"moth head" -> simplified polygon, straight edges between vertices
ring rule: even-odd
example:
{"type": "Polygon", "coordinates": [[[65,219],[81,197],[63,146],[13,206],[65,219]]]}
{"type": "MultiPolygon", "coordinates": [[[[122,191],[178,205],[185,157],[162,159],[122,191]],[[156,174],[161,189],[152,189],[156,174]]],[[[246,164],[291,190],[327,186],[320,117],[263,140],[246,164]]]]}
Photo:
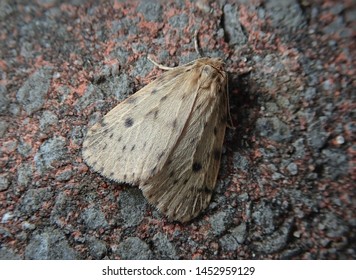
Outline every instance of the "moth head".
{"type": "Polygon", "coordinates": [[[224,63],[222,59],[218,58],[203,58],[199,60],[199,67],[201,67],[200,76],[201,82],[201,87],[204,88],[208,88],[212,86],[216,87],[224,86],[226,82],[227,78],[226,73],[224,69],[224,63]]]}

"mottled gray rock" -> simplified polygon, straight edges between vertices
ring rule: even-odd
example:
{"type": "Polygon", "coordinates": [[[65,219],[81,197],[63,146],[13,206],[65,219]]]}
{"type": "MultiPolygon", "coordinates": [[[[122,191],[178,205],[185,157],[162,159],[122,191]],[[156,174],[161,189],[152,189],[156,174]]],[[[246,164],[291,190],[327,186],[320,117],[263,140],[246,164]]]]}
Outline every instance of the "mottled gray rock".
{"type": "Polygon", "coordinates": [[[0,120],[0,137],[3,137],[4,136],[9,124],[7,124],[9,123],[3,120],[0,120]]]}
{"type": "Polygon", "coordinates": [[[40,210],[43,205],[47,202],[52,199],[53,195],[50,188],[48,187],[46,188],[34,189],[30,189],[25,192],[22,198],[20,205],[20,211],[27,214],[28,215],[33,215],[36,211],[40,210]]]}
{"type": "Polygon", "coordinates": [[[58,123],[58,119],[57,115],[52,112],[47,110],[48,111],[44,111],[40,119],[40,129],[43,130],[47,130],[51,125],[55,125],[58,123]]]}
{"type": "Polygon", "coordinates": [[[348,226],[342,218],[333,213],[328,212],[323,215],[322,215],[319,223],[318,226],[319,229],[325,231],[326,235],[327,236],[331,238],[335,238],[344,236],[349,230],[348,226]]]}
{"type": "Polygon", "coordinates": [[[22,222],[21,226],[23,230],[27,230],[31,231],[35,229],[36,229],[36,225],[31,223],[27,221],[23,221],[25,222],[22,222]]]}
{"type": "Polygon", "coordinates": [[[103,212],[95,206],[89,205],[83,212],[81,216],[84,222],[88,229],[95,230],[96,230],[108,227],[108,223],[103,212]]]}
{"type": "Polygon", "coordinates": [[[72,179],[73,171],[72,169],[71,169],[67,169],[57,175],[56,178],[56,180],[61,181],[59,182],[68,181],[71,177],[72,179]]]}
{"type": "Polygon", "coordinates": [[[106,256],[107,252],[107,250],[106,243],[103,241],[94,237],[90,237],[88,240],[89,248],[90,255],[95,259],[102,259],[106,256]]]}
{"type": "Polygon", "coordinates": [[[252,216],[254,223],[260,227],[265,234],[270,234],[275,231],[274,218],[274,212],[268,203],[264,202],[260,202],[260,203],[256,205],[254,210],[252,214],[252,216]]]}
{"type": "Polygon", "coordinates": [[[183,13],[182,14],[178,14],[173,16],[168,19],[169,23],[173,28],[178,28],[176,29],[183,30],[188,24],[189,18],[187,14],[183,13]]]}
{"type": "Polygon", "coordinates": [[[9,185],[8,175],[6,174],[0,174],[0,191],[4,191],[8,189],[9,185]]]}
{"type": "Polygon", "coordinates": [[[22,163],[19,167],[17,171],[17,183],[22,186],[27,186],[31,181],[33,174],[33,165],[30,163],[22,163]]]}
{"type": "Polygon", "coordinates": [[[294,222],[292,218],[285,220],[281,227],[272,234],[268,236],[264,237],[262,241],[254,242],[252,245],[255,250],[262,253],[269,254],[277,252],[281,250],[287,246],[289,237],[292,229],[293,225],[294,222]]]}
{"type": "Polygon", "coordinates": [[[18,254],[14,253],[15,252],[11,249],[4,247],[6,246],[1,246],[3,247],[0,247],[0,260],[20,260],[21,258],[18,254]]]}
{"type": "Polygon", "coordinates": [[[136,77],[146,77],[151,70],[152,72],[153,67],[154,67],[152,63],[145,57],[140,57],[134,64],[134,68],[131,73],[131,76],[136,77]]]}
{"type": "Polygon", "coordinates": [[[128,260],[145,260],[152,259],[153,257],[152,251],[150,250],[148,245],[138,237],[129,237],[120,243],[117,249],[117,252],[121,259],[128,260]]]}
{"type": "Polygon", "coordinates": [[[161,259],[159,260],[166,259],[178,259],[174,245],[170,242],[165,234],[158,232],[160,233],[155,234],[152,239],[154,246],[155,259],[161,259]]]}
{"type": "Polygon", "coordinates": [[[40,147],[34,158],[36,165],[37,170],[41,175],[47,170],[52,168],[52,164],[54,161],[58,161],[66,159],[68,155],[68,151],[66,146],[66,142],[65,138],[60,136],[56,136],[44,142],[40,147]]]}
{"type": "Polygon", "coordinates": [[[0,114],[5,114],[7,111],[8,105],[10,104],[10,100],[8,99],[7,94],[8,94],[5,86],[1,85],[0,86],[0,114]]]}
{"type": "Polygon", "coordinates": [[[243,222],[238,226],[229,231],[231,232],[231,233],[224,235],[221,239],[220,237],[220,242],[222,249],[228,251],[232,251],[236,250],[239,246],[245,242],[247,235],[247,227],[246,223],[243,222]]]}
{"type": "Polygon", "coordinates": [[[299,158],[299,159],[304,157],[305,155],[305,151],[304,138],[300,138],[298,139],[293,143],[292,144],[295,149],[295,153],[294,153],[297,158],[299,158]]]}
{"type": "Polygon", "coordinates": [[[59,230],[48,227],[41,231],[36,231],[33,235],[25,249],[25,259],[50,260],[68,260],[77,258],[76,253],[69,245],[66,239],[64,234],[59,230]]]}
{"type": "MultiPolygon", "coordinates": [[[[9,212],[5,212],[2,217],[1,222],[3,224],[7,223],[7,222],[12,220],[14,216],[14,213],[10,211],[9,212]]],[[[12,236],[12,234],[6,230],[2,229],[1,231],[0,229],[0,234],[2,234],[7,237],[12,236]],[[3,230],[4,230],[4,232],[2,231],[3,230]]]]}
{"type": "MultiPolygon", "coordinates": [[[[128,34],[128,36],[133,35],[137,35],[138,30],[137,26],[139,22],[139,18],[137,17],[123,17],[123,18],[111,22],[111,30],[112,34],[117,34],[120,30],[125,30],[125,34],[129,33],[128,34]]],[[[116,39],[118,42],[123,41],[128,37],[126,36],[121,36],[116,39]]]]}
{"type": "Polygon", "coordinates": [[[78,99],[74,106],[77,111],[80,112],[86,108],[88,106],[100,100],[103,100],[104,96],[100,89],[97,87],[91,84],[89,84],[83,95],[78,99]]]}
{"type": "Polygon", "coordinates": [[[272,140],[279,142],[285,141],[290,139],[291,138],[291,134],[290,129],[287,124],[286,124],[280,120],[276,117],[268,118],[262,117],[264,118],[259,118],[256,122],[256,129],[259,133],[261,136],[266,137],[272,140]]]}
{"type": "Polygon", "coordinates": [[[157,22],[160,20],[161,20],[162,9],[161,2],[156,0],[150,1],[140,1],[139,5],[137,7],[137,12],[142,14],[147,21],[150,21],[157,22]]]}
{"type": "Polygon", "coordinates": [[[298,1],[294,0],[267,0],[265,4],[266,10],[268,15],[272,20],[272,24],[274,27],[295,30],[299,29],[306,25],[306,24],[302,9],[299,5],[298,1]]]}
{"type": "Polygon", "coordinates": [[[226,208],[228,209],[224,209],[219,212],[216,213],[209,218],[210,226],[211,224],[212,233],[217,236],[224,232],[227,228],[230,222],[231,222],[230,218],[233,211],[233,209],[231,208],[226,208]]]}
{"type": "Polygon", "coordinates": [[[40,109],[41,109],[45,101],[45,98],[49,88],[52,77],[52,68],[48,67],[43,67],[32,74],[18,91],[16,96],[18,101],[24,108],[27,113],[31,114],[40,109]]]}
{"type": "Polygon", "coordinates": [[[287,166],[287,168],[288,172],[292,175],[297,175],[298,173],[298,166],[293,162],[291,163],[287,166]]]}
{"type": "Polygon", "coordinates": [[[137,226],[141,222],[144,217],[145,212],[147,205],[147,201],[143,196],[141,191],[137,188],[130,188],[121,193],[119,197],[118,201],[120,208],[120,214],[118,218],[123,220],[122,225],[126,227],[130,227],[137,226]]]}
{"type": "Polygon", "coordinates": [[[348,172],[349,166],[347,157],[344,151],[337,149],[326,149],[322,150],[322,157],[323,155],[325,166],[324,164],[325,169],[325,173],[326,177],[330,178],[335,179],[342,175],[346,175],[348,172]]]}
{"type": "Polygon", "coordinates": [[[237,6],[228,4],[226,4],[223,9],[224,13],[224,25],[226,34],[228,38],[227,38],[230,45],[236,45],[241,46],[245,44],[246,44],[247,40],[247,36],[246,36],[242,27],[239,21],[239,15],[237,10],[237,6]]]}
{"type": "Polygon", "coordinates": [[[32,147],[30,143],[22,141],[21,139],[17,148],[18,153],[25,157],[28,157],[32,151],[32,147]]]}
{"type": "Polygon", "coordinates": [[[321,119],[313,123],[308,127],[307,136],[307,141],[309,146],[315,150],[318,150],[322,148],[325,144],[329,135],[329,133],[325,130],[324,125],[325,127],[325,118],[319,118],[321,119]]]}
{"type": "Polygon", "coordinates": [[[235,168],[239,169],[239,170],[244,172],[248,172],[250,166],[250,162],[249,161],[246,157],[241,155],[241,153],[237,152],[235,152],[233,156],[233,163],[235,168]]]}
{"type": "Polygon", "coordinates": [[[58,225],[56,226],[61,227],[63,226],[62,222],[68,219],[68,215],[75,212],[76,210],[74,203],[71,201],[71,197],[70,197],[64,192],[60,192],[55,199],[54,207],[53,208],[51,212],[50,219],[50,223],[58,225]]]}
{"type": "Polygon", "coordinates": [[[111,83],[111,88],[114,96],[115,96],[118,101],[122,100],[127,97],[132,93],[133,93],[133,83],[130,77],[130,76],[125,73],[123,73],[116,77],[115,76],[112,85],[111,83]]]}

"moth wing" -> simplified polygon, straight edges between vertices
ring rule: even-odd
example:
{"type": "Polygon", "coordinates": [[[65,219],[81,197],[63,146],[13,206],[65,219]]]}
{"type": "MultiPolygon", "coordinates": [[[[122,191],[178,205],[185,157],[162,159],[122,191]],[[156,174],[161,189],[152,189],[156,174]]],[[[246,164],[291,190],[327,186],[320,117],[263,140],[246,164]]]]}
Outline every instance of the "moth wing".
{"type": "Polygon", "coordinates": [[[101,121],[90,128],[83,143],[83,158],[89,166],[106,177],[121,182],[136,183],[145,180],[159,171],[167,160],[169,153],[175,145],[184,128],[195,102],[197,91],[196,78],[191,77],[191,65],[174,68],[164,73],[158,78],[118,105],[105,115],[101,121]]]}
{"type": "Polygon", "coordinates": [[[187,124],[187,128],[183,133],[179,142],[170,155],[165,166],[154,176],[140,185],[144,195],[150,203],[154,205],[162,212],[171,219],[185,222],[190,220],[197,216],[200,212],[206,208],[210,201],[215,186],[220,164],[220,159],[226,126],[227,120],[227,96],[225,90],[225,83],[211,96],[212,92],[207,92],[207,89],[201,88],[199,91],[196,103],[192,111],[192,115],[187,124]]]}

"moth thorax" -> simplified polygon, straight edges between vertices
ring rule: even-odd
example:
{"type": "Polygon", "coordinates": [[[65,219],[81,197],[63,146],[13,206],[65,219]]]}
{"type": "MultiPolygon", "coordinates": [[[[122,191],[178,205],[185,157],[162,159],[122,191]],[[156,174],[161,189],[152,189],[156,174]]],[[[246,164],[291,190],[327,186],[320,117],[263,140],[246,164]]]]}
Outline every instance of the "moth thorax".
{"type": "Polygon", "coordinates": [[[202,70],[200,80],[201,78],[201,88],[209,88],[211,85],[216,79],[217,75],[219,75],[216,69],[209,65],[204,65],[202,70]]]}

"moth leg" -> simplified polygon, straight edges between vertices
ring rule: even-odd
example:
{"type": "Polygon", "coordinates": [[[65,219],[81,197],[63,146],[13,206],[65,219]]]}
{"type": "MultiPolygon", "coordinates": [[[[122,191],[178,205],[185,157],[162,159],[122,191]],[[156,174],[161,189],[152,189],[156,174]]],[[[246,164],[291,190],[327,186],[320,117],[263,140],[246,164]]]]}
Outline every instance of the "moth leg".
{"type": "Polygon", "coordinates": [[[171,70],[175,68],[176,67],[171,67],[165,66],[161,64],[158,63],[151,58],[149,54],[147,57],[148,61],[149,60],[157,67],[164,70],[171,70]]]}

